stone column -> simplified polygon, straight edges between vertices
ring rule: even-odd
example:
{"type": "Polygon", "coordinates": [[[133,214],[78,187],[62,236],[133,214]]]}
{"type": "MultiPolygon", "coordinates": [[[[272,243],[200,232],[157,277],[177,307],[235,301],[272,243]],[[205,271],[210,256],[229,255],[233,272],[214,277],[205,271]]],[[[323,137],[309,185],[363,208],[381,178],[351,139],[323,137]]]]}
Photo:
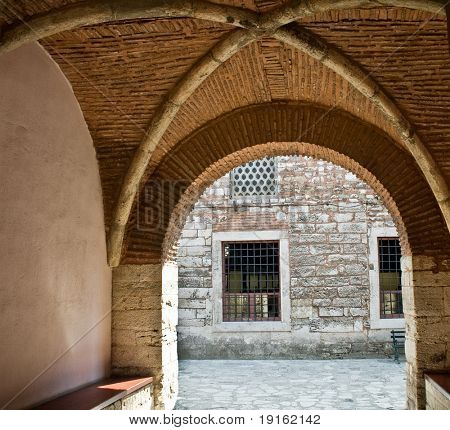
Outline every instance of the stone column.
{"type": "Polygon", "coordinates": [[[176,332],[178,300],[178,270],[176,264],[172,263],[163,264],[133,265],[119,266],[113,270],[113,301],[112,324],[112,371],[113,375],[130,376],[154,376],[154,393],[155,409],[172,409],[176,400],[178,388],[178,373],[176,332]]]}
{"type": "Polygon", "coordinates": [[[402,257],[404,310],[406,325],[406,343],[405,348],[407,363],[407,409],[426,409],[424,373],[428,371],[450,371],[450,259],[418,255],[411,257],[402,257]]]}

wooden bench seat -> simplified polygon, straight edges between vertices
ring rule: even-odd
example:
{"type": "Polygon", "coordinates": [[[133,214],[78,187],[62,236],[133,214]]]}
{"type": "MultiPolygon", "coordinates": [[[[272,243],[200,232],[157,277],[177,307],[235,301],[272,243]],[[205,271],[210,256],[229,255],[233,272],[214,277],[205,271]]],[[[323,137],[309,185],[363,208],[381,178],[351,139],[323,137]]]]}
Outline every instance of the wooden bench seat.
{"type": "Polygon", "coordinates": [[[65,395],[56,398],[38,406],[33,409],[48,410],[96,410],[103,409],[131,394],[151,384],[153,380],[150,376],[143,378],[112,378],[103,380],[65,395]]]}
{"type": "Polygon", "coordinates": [[[425,376],[426,400],[426,408],[433,410],[450,410],[450,373],[426,373],[425,376]]]}

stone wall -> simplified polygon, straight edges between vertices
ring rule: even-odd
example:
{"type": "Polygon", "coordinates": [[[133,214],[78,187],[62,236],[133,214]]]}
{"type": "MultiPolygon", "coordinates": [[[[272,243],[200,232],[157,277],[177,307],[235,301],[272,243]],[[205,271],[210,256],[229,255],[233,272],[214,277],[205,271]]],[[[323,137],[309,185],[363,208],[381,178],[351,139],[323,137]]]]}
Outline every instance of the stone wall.
{"type": "Polygon", "coordinates": [[[407,360],[407,400],[409,409],[424,409],[426,404],[424,373],[428,371],[450,373],[450,256],[435,257],[422,255],[415,255],[411,257],[407,257],[403,260],[411,260],[410,266],[412,271],[405,271],[403,286],[404,308],[407,323],[406,330],[406,342],[405,349],[407,360]]]}
{"type": "Polygon", "coordinates": [[[101,409],[103,410],[150,410],[154,409],[153,386],[150,384],[138,390],[123,398],[116,401],[110,405],[101,409]]]}
{"type": "Polygon", "coordinates": [[[112,371],[114,375],[127,376],[154,376],[154,401],[156,409],[172,409],[176,399],[178,388],[178,371],[176,343],[177,305],[177,266],[173,264],[154,264],[150,265],[126,265],[115,268],[113,272],[112,352],[112,371]]]}
{"type": "Polygon", "coordinates": [[[271,197],[250,197],[231,199],[229,175],[225,175],[205,191],[188,218],[180,239],[177,259],[179,267],[179,354],[181,358],[297,358],[305,357],[382,356],[391,352],[389,329],[375,329],[370,327],[370,300],[368,235],[373,228],[395,227],[393,220],[372,190],[348,171],[330,163],[307,157],[277,157],[278,171],[278,194],[271,197]],[[289,233],[290,292],[291,308],[290,331],[241,332],[218,332],[213,324],[212,285],[212,238],[217,231],[283,230],[289,233]]]}

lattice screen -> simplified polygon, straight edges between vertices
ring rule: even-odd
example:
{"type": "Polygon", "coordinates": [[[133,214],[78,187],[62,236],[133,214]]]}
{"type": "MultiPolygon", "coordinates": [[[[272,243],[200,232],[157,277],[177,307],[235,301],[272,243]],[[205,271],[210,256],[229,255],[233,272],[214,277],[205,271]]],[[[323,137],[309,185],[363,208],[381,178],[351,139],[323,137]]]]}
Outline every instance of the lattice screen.
{"type": "Polygon", "coordinates": [[[274,195],[276,192],[276,163],[274,158],[263,158],[248,163],[235,168],[231,173],[231,191],[232,197],[251,196],[257,196],[274,195]]]}

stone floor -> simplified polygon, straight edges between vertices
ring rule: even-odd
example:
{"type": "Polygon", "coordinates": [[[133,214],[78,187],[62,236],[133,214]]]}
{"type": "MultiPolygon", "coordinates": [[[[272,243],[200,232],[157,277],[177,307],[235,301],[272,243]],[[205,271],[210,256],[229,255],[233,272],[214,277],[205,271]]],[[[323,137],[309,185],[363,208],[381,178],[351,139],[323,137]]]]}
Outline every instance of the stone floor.
{"type": "Polygon", "coordinates": [[[264,361],[246,360],[184,360],[179,362],[179,395],[175,409],[337,409],[405,409],[405,363],[398,364],[388,359],[372,359],[346,360],[270,360],[264,361]]]}

